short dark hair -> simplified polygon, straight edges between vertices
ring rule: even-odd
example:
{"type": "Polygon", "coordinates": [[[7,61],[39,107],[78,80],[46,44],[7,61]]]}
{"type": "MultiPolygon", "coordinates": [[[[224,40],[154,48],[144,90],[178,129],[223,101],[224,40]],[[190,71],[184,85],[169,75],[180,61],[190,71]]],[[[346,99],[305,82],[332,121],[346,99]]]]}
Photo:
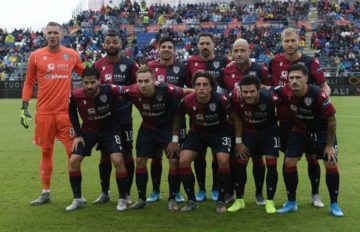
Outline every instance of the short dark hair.
{"type": "Polygon", "coordinates": [[[194,88],[196,80],[201,77],[203,77],[209,80],[210,84],[214,91],[216,84],[216,83],[215,79],[212,74],[208,73],[210,72],[203,71],[200,71],[196,72],[192,79],[192,85],[194,88]]]}
{"type": "Polygon", "coordinates": [[[112,30],[108,30],[105,34],[104,38],[107,37],[119,37],[120,39],[120,35],[118,31],[112,30]]]}
{"type": "Polygon", "coordinates": [[[255,85],[257,90],[259,90],[261,86],[261,82],[260,81],[257,77],[257,76],[252,74],[248,74],[244,76],[243,76],[241,80],[239,82],[239,87],[243,86],[244,85],[255,85]]]}
{"type": "Polygon", "coordinates": [[[49,24],[46,25],[46,27],[52,26],[56,26],[59,27],[62,31],[62,27],[61,24],[60,24],[56,22],[51,21],[47,23],[49,24]]]}
{"type": "Polygon", "coordinates": [[[94,67],[88,67],[86,68],[85,68],[82,74],[82,78],[84,78],[90,76],[95,76],[97,80],[98,79],[99,81],[100,77],[100,72],[94,67]]]}
{"type": "Polygon", "coordinates": [[[198,41],[199,41],[201,37],[209,37],[211,40],[212,41],[214,42],[214,37],[213,33],[209,32],[203,32],[199,34],[198,37],[198,41]]]}
{"type": "Polygon", "coordinates": [[[161,39],[160,37],[159,43],[159,47],[160,47],[162,43],[167,42],[171,42],[173,44],[174,50],[175,48],[175,43],[173,39],[174,38],[168,37],[162,37],[161,39]]]}
{"type": "Polygon", "coordinates": [[[150,73],[153,78],[154,76],[153,71],[150,67],[146,66],[142,66],[137,70],[136,74],[136,78],[137,77],[139,73],[150,73]]]}
{"type": "Polygon", "coordinates": [[[302,63],[297,63],[292,65],[291,65],[289,69],[288,68],[288,73],[292,72],[293,71],[301,71],[301,72],[303,75],[308,77],[309,73],[309,71],[307,67],[302,63]]]}

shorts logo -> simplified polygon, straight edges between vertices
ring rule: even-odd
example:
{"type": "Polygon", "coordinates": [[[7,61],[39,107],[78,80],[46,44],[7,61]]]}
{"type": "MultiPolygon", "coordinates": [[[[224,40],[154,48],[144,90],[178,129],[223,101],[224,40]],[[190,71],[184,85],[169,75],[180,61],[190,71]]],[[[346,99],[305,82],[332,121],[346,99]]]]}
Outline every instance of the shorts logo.
{"type": "Polygon", "coordinates": [[[68,60],[69,58],[69,54],[67,53],[66,52],[63,56],[64,60],[68,60]]]}
{"type": "Polygon", "coordinates": [[[163,96],[161,95],[157,95],[156,98],[159,102],[163,101],[163,96]]]}
{"type": "Polygon", "coordinates": [[[218,61],[214,61],[213,64],[214,68],[216,68],[216,69],[220,67],[220,62],[218,61]]]}
{"type": "Polygon", "coordinates": [[[173,69],[174,73],[177,74],[179,73],[180,69],[180,67],[176,66],[174,66],[173,69]]]}
{"type": "Polygon", "coordinates": [[[204,118],[203,114],[196,114],[196,120],[203,121],[204,119],[204,118]]]}
{"type": "Polygon", "coordinates": [[[124,64],[120,64],[119,67],[121,72],[124,72],[127,68],[128,67],[124,64]]]}
{"type": "Polygon", "coordinates": [[[304,102],[306,106],[310,106],[312,103],[313,99],[310,97],[306,97],[305,99],[304,97],[304,102]]]}
{"type": "Polygon", "coordinates": [[[101,101],[105,103],[107,100],[107,95],[103,94],[101,95],[99,96],[101,97],[99,97],[101,101]]]}
{"type": "Polygon", "coordinates": [[[210,103],[209,106],[210,110],[214,112],[215,111],[217,107],[216,103],[210,103]]]}
{"type": "Polygon", "coordinates": [[[267,107],[267,105],[265,104],[260,104],[259,107],[261,111],[265,111],[267,107]]]}

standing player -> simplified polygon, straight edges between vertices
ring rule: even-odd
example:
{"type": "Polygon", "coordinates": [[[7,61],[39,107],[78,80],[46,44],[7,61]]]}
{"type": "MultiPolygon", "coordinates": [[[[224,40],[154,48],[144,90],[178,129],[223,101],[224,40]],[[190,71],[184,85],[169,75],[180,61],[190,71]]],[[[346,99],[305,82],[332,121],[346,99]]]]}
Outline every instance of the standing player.
{"type": "MultiPolygon", "coordinates": [[[[220,87],[225,88],[228,93],[230,93],[244,76],[248,74],[253,75],[260,79],[262,85],[271,86],[273,85],[270,73],[268,71],[265,65],[260,65],[250,61],[250,57],[251,51],[248,42],[244,39],[238,39],[233,43],[232,54],[233,61],[225,67],[223,76],[220,78],[219,83],[220,87]]],[[[253,173],[256,190],[255,193],[256,205],[265,205],[265,200],[264,200],[262,192],[265,175],[265,165],[262,156],[254,155],[252,154],[251,158],[253,162],[253,173]]]]}
{"type": "MultiPolygon", "coordinates": [[[[138,131],[136,146],[136,182],[138,190],[139,200],[130,207],[134,209],[139,209],[146,206],[146,190],[148,175],[146,164],[148,158],[154,157],[159,149],[167,149],[168,145],[171,141],[172,129],[172,125],[177,104],[179,98],[190,91],[173,85],[164,83],[156,86],[152,70],[148,67],[142,67],[137,72],[136,84],[122,88],[122,95],[132,101],[139,111],[143,119],[140,127],[138,131]]],[[[178,186],[178,159],[176,156],[168,155],[169,161],[169,210],[178,210],[175,198],[178,186]]]]}
{"type": "MultiPolygon", "coordinates": [[[[185,82],[189,79],[187,67],[179,61],[175,59],[175,43],[172,38],[168,37],[160,38],[158,52],[161,60],[149,62],[148,65],[152,70],[154,74],[155,79],[160,83],[169,83],[183,88],[185,86],[185,82]]],[[[154,202],[160,199],[160,187],[162,168],[162,155],[153,158],[151,164],[151,174],[153,185],[153,191],[147,199],[147,202],[154,202]]],[[[185,137],[186,132],[185,119],[180,130],[180,142],[182,142],[185,137]]],[[[179,192],[180,188],[180,180],[176,196],[176,202],[180,203],[185,201],[179,192]]]]}
{"type": "MultiPolygon", "coordinates": [[[[121,55],[122,42],[117,31],[109,30],[105,35],[103,47],[106,52],[106,56],[96,61],[94,65],[100,72],[100,80],[102,84],[106,83],[120,85],[130,85],[136,82],[136,72],[138,69],[138,65],[135,61],[131,60],[126,57],[121,55]]],[[[124,101],[117,101],[114,112],[114,116],[119,124],[120,131],[118,132],[121,137],[122,144],[125,163],[129,176],[129,183],[127,193],[127,203],[132,204],[130,193],[134,175],[134,161],[132,153],[133,132],[132,123],[132,105],[130,101],[124,101]]],[[[109,192],[111,168],[112,168],[109,154],[107,154],[99,147],[101,150],[101,158],[99,166],[99,170],[102,192],[98,198],[92,203],[104,203],[110,200],[109,192]]]]}
{"type": "Polygon", "coordinates": [[[33,205],[40,205],[51,201],[50,188],[51,177],[53,170],[53,161],[52,157],[53,153],[55,137],[59,139],[65,147],[69,159],[71,154],[71,150],[73,139],[73,131],[68,113],[68,102],[65,100],[69,98],[71,93],[72,71],[74,70],[81,76],[82,72],[85,68],[77,52],[71,49],[61,46],[60,42],[62,37],[62,28],[60,24],[53,22],[49,22],[46,27],[45,35],[47,42],[47,46],[32,52],[29,58],[27,74],[22,94],[22,98],[21,123],[25,128],[29,128],[28,121],[31,116],[28,107],[33,91],[34,84],[37,80],[38,85],[37,102],[36,106],[34,143],[41,147],[40,174],[42,185],[42,191],[40,197],[30,203],[33,205]]]}
{"type": "MultiPolygon", "coordinates": [[[[281,35],[281,40],[284,52],[276,55],[273,60],[269,64],[269,71],[272,73],[272,77],[275,85],[283,85],[288,83],[288,70],[291,65],[297,63],[302,63],[308,68],[309,73],[308,84],[315,84],[321,88],[329,97],[331,92],[323,72],[320,66],[319,61],[315,58],[301,53],[299,49],[299,36],[296,30],[292,28],[286,28],[281,35]]],[[[320,172],[320,167],[318,161],[315,156],[311,156],[307,153],[306,158],[308,162],[308,174],[310,179],[312,190],[312,204],[316,207],[325,207],[319,196],[320,172]]],[[[278,117],[280,124],[280,134],[282,150],[285,153],[289,136],[292,126],[290,120],[289,113],[284,106],[278,106],[278,117]]]]}
{"type": "Polygon", "coordinates": [[[330,213],[334,216],[340,217],[344,215],[338,205],[337,201],[339,189],[339,173],[337,165],[337,150],[335,109],[329,99],[327,94],[318,87],[307,83],[309,72],[305,65],[301,64],[294,64],[289,69],[289,86],[277,87],[273,90],[282,98],[283,103],[290,111],[293,124],[293,127],[289,137],[287,150],[285,155],[284,174],[284,180],[287,192],[288,200],[277,213],[285,213],[297,210],[296,192],[298,181],[297,162],[304,152],[307,154],[314,155],[318,159],[323,159],[326,170],[326,182],[330,197],[331,202],[330,207],[330,213]]]}
{"type": "MultiPolygon", "coordinates": [[[[225,67],[230,61],[227,57],[223,56],[216,57],[214,49],[215,45],[214,41],[214,37],[212,33],[205,32],[199,34],[198,38],[198,42],[197,46],[199,51],[199,55],[195,55],[190,57],[188,61],[188,67],[190,75],[190,80],[188,81],[189,85],[191,82],[191,78],[199,71],[205,71],[213,75],[215,79],[216,83],[218,83],[220,78],[221,78],[222,72],[225,67]]],[[[197,201],[204,201],[206,198],[205,180],[206,174],[206,161],[205,157],[206,153],[206,148],[197,158],[194,163],[194,166],[199,188],[199,191],[196,195],[197,201]]],[[[217,199],[219,194],[216,181],[217,164],[216,159],[213,155],[212,169],[213,173],[213,183],[211,197],[215,202],[217,199]]],[[[217,87],[214,87],[215,91],[217,87]]]]}
{"type": "Polygon", "coordinates": [[[244,192],[247,176],[246,167],[250,156],[265,155],[267,173],[266,177],[267,193],[267,198],[265,208],[267,213],[276,213],[276,210],[273,199],[275,194],[278,180],[277,165],[278,149],[280,145],[279,131],[275,113],[275,106],[280,103],[279,99],[271,90],[261,89],[261,81],[254,75],[249,74],[242,77],[238,84],[240,88],[241,100],[237,95],[237,91],[235,88],[230,94],[230,99],[233,106],[242,121],[243,129],[242,136],[235,139],[236,146],[242,146],[239,152],[235,153],[237,157],[234,160],[232,168],[233,179],[237,198],[231,207],[228,208],[228,211],[233,212],[245,208],[244,196],[244,192]],[[240,154],[242,150],[246,150],[246,156],[240,154]],[[262,152],[260,155],[259,150],[262,152]]]}
{"type": "Polygon", "coordinates": [[[116,178],[119,194],[119,198],[117,206],[117,211],[122,211],[126,210],[126,199],[128,181],[128,174],[124,164],[121,141],[119,134],[119,129],[112,112],[116,107],[116,99],[119,95],[119,87],[108,85],[100,85],[100,74],[96,68],[86,68],[83,73],[83,88],[79,88],[73,91],[69,105],[69,111],[70,119],[75,131],[75,138],[73,144],[73,149],[70,161],[69,176],[74,198],[73,202],[65,210],[72,211],[84,207],[85,203],[81,194],[81,184],[82,180],[81,169],[81,163],[86,156],[90,156],[92,148],[97,144],[108,154],[116,169],[116,178]],[[78,112],[82,120],[81,127],[79,121],[78,112]]]}
{"type": "Polygon", "coordinates": [[[182,146],[180,154],[179,169],[181,179],[188,197],[188,203],[180,210],[185,212],[194,210],[198,207],[195,196],[194,189],[195,180],[191,167],[191,162],[205,149],[210,146],[213,151],[218,162],[217,182],[219,186],[219,194],[216,205],[216,212],[221,213],[226,213],[225,198],[225,193],[227,193],[230,182],[230,165],[229,158],[231,150],[231,134],[227,116],[232,115],[234,117],[235,113],[226,97],[215,92],[216,82],[212,75],[206,72],[197,72],[193,79],[193,85],[195,88],[195,92],[184,97],[180,103],[180,112],[175,120],[173,128],[173,136],[177,136],[181,119],[185,113],[189,115],[190,121],[190,130],[182,146]]]}

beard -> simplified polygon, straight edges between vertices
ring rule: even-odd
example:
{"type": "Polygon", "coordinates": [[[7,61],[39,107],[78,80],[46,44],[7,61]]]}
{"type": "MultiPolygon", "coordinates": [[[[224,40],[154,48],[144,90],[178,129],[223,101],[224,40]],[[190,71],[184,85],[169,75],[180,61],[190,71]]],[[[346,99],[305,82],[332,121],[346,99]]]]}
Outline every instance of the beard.
{"type": "Polygon", "coordinates": [[[115,56],[119,54],[120,53],[120,49],[108,49],[107,51],[106,49],[106,54],[109,56],[115,56]]]}

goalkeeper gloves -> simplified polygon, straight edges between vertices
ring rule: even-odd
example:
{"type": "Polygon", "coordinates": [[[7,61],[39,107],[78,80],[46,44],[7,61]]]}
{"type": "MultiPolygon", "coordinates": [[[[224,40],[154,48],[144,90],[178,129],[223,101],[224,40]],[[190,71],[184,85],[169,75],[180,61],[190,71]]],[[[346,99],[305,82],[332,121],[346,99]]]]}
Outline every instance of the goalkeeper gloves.
{"type": "Polygon", "coordinates": [[[21,122],[20,120],[22,127],[23,125],[25,129],[29,128],[28,120],[32,120],[31,115],[27,108],[27,104],[24,104],[23,102],[23,106],[21,110],[21,122]]]}

